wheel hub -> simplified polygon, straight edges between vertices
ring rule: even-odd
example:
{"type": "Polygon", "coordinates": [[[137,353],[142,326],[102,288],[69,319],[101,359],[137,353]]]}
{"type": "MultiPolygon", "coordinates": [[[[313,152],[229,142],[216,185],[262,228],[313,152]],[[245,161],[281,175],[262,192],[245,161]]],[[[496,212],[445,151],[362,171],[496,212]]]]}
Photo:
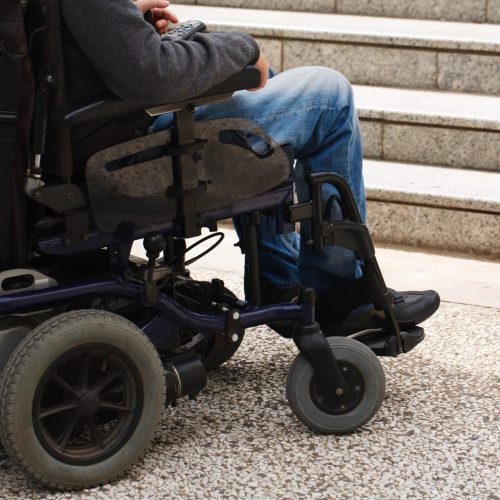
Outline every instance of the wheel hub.
{"type": "Polygon", "coordinates": [[[49,366],[39,383],[36,391],[32,409],[34,429],[42,446],[53,456],[62,462],[81,466],[100,462],[112,455],[124,445],[137,425],[142,409],[143,395],[136,369],[126,354],[114,346],[96,343],[78,347],[64,354],[49,366]]]}
{"type": "Polygon", "coordinates": [[[340,368],[346,385],[346,390],[337,389],[335,396],[330,395],[322,385],[317,377],[313,376],[310,386],[310,391],[311,397],[316,406],[326,413],[333,414],[343,414],[351,411],[360,403],[365,391],[365,384],[363,376],[357,367],[347,362],[341,361],[337,361],[340,368]]]}
{"type": "Polygon", "coordinates": [[[99,411],[101,400],[98,395],[95,394],[91,391],[87,391],[80,399],[78,403],[77,412],[79,415],[85,418],[93,417],[99,411]]]}

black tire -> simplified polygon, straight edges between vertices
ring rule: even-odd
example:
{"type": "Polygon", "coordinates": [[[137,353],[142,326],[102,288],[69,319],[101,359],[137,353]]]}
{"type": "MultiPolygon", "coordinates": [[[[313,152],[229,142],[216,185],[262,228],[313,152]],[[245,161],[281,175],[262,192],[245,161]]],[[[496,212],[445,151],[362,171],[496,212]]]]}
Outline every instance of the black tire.
{"type": "Polygon", "coordinates": [[[287,385],[287,397],[290,405],[296,415],[305,425],[318,432],[328,434],[342,434],[352,432],[366,424],[374,415],[382,403],[385,392],[385,377],[382,365],[376,355],[367,347],[356,340],[338,337],[331,337],[327,339],[339,365],[343,371],[351,390],[349,398],[344,404],[343,400],[334,401],[325,394],[317,395],[321,392],[325,392],[321,387],[314,374],[314,370],[308,360],[300,354],[295,359],[288,372],[287,385]]]}
{"type": "Polygon", "coordinates": [[[39,325],[20,343],[10,358],[0,379],[0,437],[9,455],[39,481],[48,487],[68,490],[94,486],[109,482],[124,473],[143,453],[156,432],[165,404],[165,383],[164,370],[158,354],[151,342],[139,328],[124,318],[108,312],[95,310],[82,310],[61,314],[39,325]]]}

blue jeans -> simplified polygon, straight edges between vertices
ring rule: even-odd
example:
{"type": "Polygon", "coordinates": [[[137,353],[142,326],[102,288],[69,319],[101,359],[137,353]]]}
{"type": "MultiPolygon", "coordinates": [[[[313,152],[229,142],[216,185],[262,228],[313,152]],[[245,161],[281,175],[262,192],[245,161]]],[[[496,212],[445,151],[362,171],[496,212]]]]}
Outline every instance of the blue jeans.
{"type": "MultiPolygon", "coordinates": [[[[265,88],[255,92],[243,91],[236,92],[230,100],[197,108],[195,120],[207,120],[223,118],[245,118],[253,121],[279,144],[290,144],[294,149],[297,161],[295,174],[297,195],[300,202],[310,199],[307,185],[304,180],[305,173],[326,171],[339,174],[348,182],[364,220],[365,218],[365,196],[362,172],[362,148],[358,117],[354,106],[352,89],[349,83],[340,73],[325,67],[303,67],[286,71],[271,78],[265,88]]],[[[321,252],[315,251],[305,244],[310,238],[308,224],[302,224],[300,238],[297,233],[277,234],[273,218],[262,216],[258,229],[259,259],[261,276],[265,282],[279,288],[286,288],[300,284],[313,287],[318,291],[325,291],[345,284],[361,277],[361,268],[352,251],[338,247],[327,247],[321,252]]],[[[157,117],[152,126],[153,132],[171,127],[173,117],[169,114],[157,117]]],[[[325,201],[339,193],[331,186],[325,185],[322,190],[325,201]]],[[[333,220],[341,218],[340,207],[334,201],[329,217],[333,220]]],[[[241,231],[241,221],[236,221],[235,226],[241,231]]]]}

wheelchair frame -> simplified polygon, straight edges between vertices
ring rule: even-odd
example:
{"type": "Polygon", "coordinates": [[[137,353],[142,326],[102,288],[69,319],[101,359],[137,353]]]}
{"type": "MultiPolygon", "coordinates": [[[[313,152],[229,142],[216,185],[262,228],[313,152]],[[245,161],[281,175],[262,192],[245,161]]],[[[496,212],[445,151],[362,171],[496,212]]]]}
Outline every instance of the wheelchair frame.
{"type": "MultiPolygon", "coordinates": [[[[206,359],[201,359],[196,346],[208,339],[219,339],[219,346],[239,345],[244,329],[264,324],[287,322],[293,325],[293,339],[301,355],[313,368],[313,381],[321,390],[321,401],[341,400],[342,404],[329,409],[333,415],[348,415],[346,407],[355,408],[364,396],[345,373],[350,365],[336,357],[335,351],[321,331],[315,317],[316,297],[313,289],[302,288],[298,302],[262,305],[256,229],[262,211],[274,213],[280,233],[294,231],[296,223],[309,221],[312,231],[311,246],[318,251],[329,245],[338,245],[352,250],[363,263],[365,281],[360,286],[370,283],[375,304],[386,312],[387,326],[384,330],[358,332],[350,342],[355,344],[364,343],[374,354],[396,356],[410,350],[424,338],[423,330],[417,326],[401,333],[392,308],[392,297],[388,292],[378,265],[369,232],[363,223],[348,185],[341,177],[330,173],[311,174],[306,177],[312,198],[307,202],[294,204],[292,185],[281,186],[258,197],[241,201],[228,208],[218,208],[201,214],[196,207],[197,195],[208,187],[198,176],[194,156],[203,150],[203,145],[195,136],[194,110],[196,106],[229,98],[235,90],[257,87],[260,82],[260,72],[251,66],[205,94],[184,102],[149,108],[148,113],[152,115],[173,111],[175,119],[167,154],[172,157],[174,183],[165,195],[177,200],[177,218],[172,221],[135,229],[130,234],[105,233],[89,228],[88,205],[79,187],[68,179],[54,186],[42,186],[30,191],[33,201],[51,209],[65,225],[65,233],[36,239],[32,249],[38,254],[59,258],[107,248],[110,277],[26,291],[21,289],[0,295],[0,316],[52,309],[74,300],[113,297],[131,300],[150,312],[147,321],[139,327],[163,358],[166,382],[165,402],[172,405],[182,396],[194,397],[206,384],[206,359]],[[176,300],[176,289],[190,280],[185,265],[185,239],[201,234],[202,226],[216,232],[218,220],[244,215],[248,219],[244,247],[248,276],[247,301],[242,301],[228,296],[221,281],[215,279],[211,285],[216,300],[210,304],[210,312],[194,311],[176,300]],[[339,191],[339,203],[344,213],[344,220],[325,221],[321,187],[328,182],[339,191]],[[178,350],[163,350],[181,330],[197,332],[201,337],[178,350]],[[148,260],[135,270],[130,265],[132,243],[143,238],[148,260]],[[169,282],[170,289],[157,289],[158,281],[169,282]],[[157,263],[162,254],[164,263],[157,263]]],[[[49,118],[46,103],[41,102],[42,115],[35,123],[35,139],[44,141],[44,128],[48,118],[67,128],[103,118],[123,115],[144,108],[142,104],[126,102],[113,97],[107,97],[84,104],[55,110],[49,118]]],[[[349,432],[367,422],[382,402],[383,386],[377,400],[362,419],[351,425],[329,428],[310,425],[305,414],[298,415],[307,425],[324,432],[349,432]]],[[[60,488],[72,488],[107,481],[117,474],[106,474],[85,484],[50,480],[37,473],[42,481],[60,488]]],[[[26,344],[26,338],[13,348],[5,371],[13,373],[13,359],[26,344]]],[[[88,391],[80,395],[78,411],[89,412],[89,403],[82,404],[82,400],[91,396],[88,391]]],[[[0,397],[8,390],[6,381],[2,382],[2,370],[6,366],[0,366],[0,397]]],[[[2,416],[2,401],[0,401],[0,420],[2,416]]]]}

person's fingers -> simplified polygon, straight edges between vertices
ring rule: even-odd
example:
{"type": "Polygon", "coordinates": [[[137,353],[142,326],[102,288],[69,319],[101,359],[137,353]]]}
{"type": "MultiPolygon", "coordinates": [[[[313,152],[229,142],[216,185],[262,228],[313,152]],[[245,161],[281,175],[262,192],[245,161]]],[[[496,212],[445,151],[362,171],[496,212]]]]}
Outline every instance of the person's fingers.
{"type": "Polygon", "coordinates": [[[168,30],[168,25],[169,25],[168,21],[164,20],[160,20],[155,23],[155,25],[156,29],[160,35],[161,35],[165,34],[168,30]]]}
{"type": "Polygon", "coordinates": [[[255,91],[265,87],[267,83],[269,75],[269,65],[264,55],[263,56],[262,52],[258,60],[255,64],[255,67],[259,69],[260,73],[261,81],[259,86],[255,88],[249,89],[247,90],[251,91],[255,91]]]}
{"type": "Polygon", "coordinates": [[[135,2],[136,6],[140,9],[142,13],[145,13],[150,10],[158,8],[161,9],[166,9],[170,4],[171,3],[167,0],[138,0],[135,2]]]}
{"type": "Polygon", "coordinates": [[[155,22],[155,24],[156,28],[159,30],[167,27],[169,23],[168,22],[167,20],[162,19],[155,22]]]}
{"type": "Polygon", "coordinates": [[[171,22],[175,24],[179,22],[179,20],[178,16],[169,9],[165,8],[154,8],[153,12],[155,19],[164,19],[171,22]]]}

